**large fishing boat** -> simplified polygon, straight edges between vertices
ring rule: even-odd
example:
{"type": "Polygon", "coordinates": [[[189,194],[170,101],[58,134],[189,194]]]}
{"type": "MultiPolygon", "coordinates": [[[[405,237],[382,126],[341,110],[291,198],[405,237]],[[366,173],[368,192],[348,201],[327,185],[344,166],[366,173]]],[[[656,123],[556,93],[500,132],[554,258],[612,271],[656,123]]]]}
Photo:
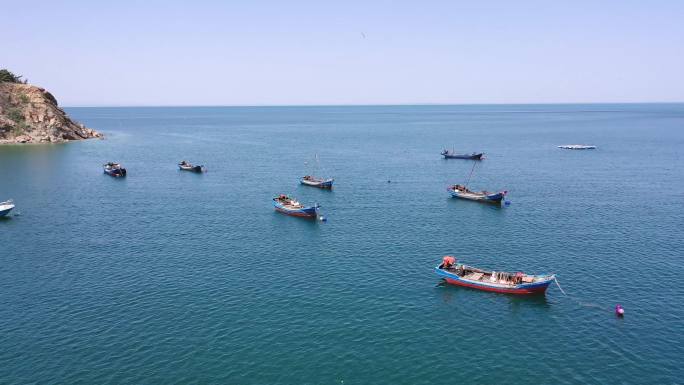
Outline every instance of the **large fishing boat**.
{"type": "Polygon", "coordinates": [[[474,152],[470,154],[462,153],[456,153],[452,150],[450,151],[446,149],[444,149],[441,153],[442,156],[446,159],[460,159],[481,160],[483,155],[483,153],[478,153],[474,152]]]}
{"type": "Polygon", "coordinates": [[[0,217],[6,216],[11,211],[16,207],[11,199],[3,202],[0,202],[0,217]]]}
{"type": "Polygon", "coordinates": [[[447,190],[453,198],[457,198],[470,200],[488,203],[500,204],[504,198],[507,194],[507,191],[502,191],[493,193],[485,191],[478,192],[469,190],[469,189],[462,185],[457,185],[448,186],[447,190]]]}
{"type": "Polygon", "coordinates": [[[103,165],[105,175],[106,174],[115,177],[125,177],[127,172],[125,168],[123,168],[120,164],[112,162],[109,162],[103,165]]]}
{"type": "Polygon", "coordinates": [[[316,204],[312,206],[305,206],[296,200],[286,195],[282,194],[273,199],[275,210],[282,213],[293,216],[302,217],[313,218],[317,218],[320,205],[316,204]]]}
{"type": "Polygon", "coordinates": [[[555,279],[555,274],[543,275],[532,275],[519,272],[512,273],[508,272],[498,272],[481,269],[458,263],[456,259],[452,256],[444,256],[441,264],[435,268],[437,274],[444,278],[448,283],[480,290],[494,292],[510,294],[544,294],[548,287],[555,279]]]}

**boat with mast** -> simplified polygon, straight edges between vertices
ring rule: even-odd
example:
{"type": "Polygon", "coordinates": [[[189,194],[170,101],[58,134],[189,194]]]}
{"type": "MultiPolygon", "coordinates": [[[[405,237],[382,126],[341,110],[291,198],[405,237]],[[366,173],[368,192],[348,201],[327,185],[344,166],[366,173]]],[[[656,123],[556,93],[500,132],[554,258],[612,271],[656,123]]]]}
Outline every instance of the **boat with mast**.
{"type": "Polygon", "coordinates": [[[315,176],[318,171],[319,161],[318,154],[316,154],[312,172],[310,174],[300,178],[300,183],[304,185],[309,186],[315,187],[323,189],[332,189],[334,180],[333,178],[329,178],[319,177],[315,176]]]}
{"type": "Polygon", "coordinates": [[[474,163],[470,173],[466,181],[463,185],[457,184],[448,187],[447,190],[452,197],[456,198],[469,200],[487,203],[500,204],[508,192],[506,191],[493,192],[483,191],[473,191],[467,188],[467,186],[472,176],[477,163],[474,163]]]}
{"type": "Polygon", "coordinates": [[[457,153],[453,150],[444,149],[440,154],[446,159],[460,159],[477,160],[481,160],[484,153],[478,152],[473,152],[469,154],[465,153],[457,153]]]}

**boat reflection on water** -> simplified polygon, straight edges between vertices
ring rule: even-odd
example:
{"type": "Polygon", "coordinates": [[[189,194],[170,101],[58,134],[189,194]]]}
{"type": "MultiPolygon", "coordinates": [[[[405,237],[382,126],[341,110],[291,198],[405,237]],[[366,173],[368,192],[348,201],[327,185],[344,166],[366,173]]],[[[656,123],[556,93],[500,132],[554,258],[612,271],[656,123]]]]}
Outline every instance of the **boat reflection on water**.
{"type": "Polygon", "coordinates": [[[496,302],[495,306],[501,310],[511,310],[515,312],[521,309],[528,308],[550,309],[554,301],[546,296],[513,296],[501,293],[491,292],[480,292],[467,288],[449,284],[444,280],[440,280],[434,287],[438,289],[443,303],[448,304],[459,304],[468,303],[473,306],[489,305],[496,302]],[[508,303],[508,308],[505,307],[508,303]]]}
{"type": "Polygon", "coordinates": [[[547,296],[502,296],[507,299],[510,305],[512,310],[517,310],[524,307],[546,308],[550,308],[554,301],[550,301],[547,296]]]}

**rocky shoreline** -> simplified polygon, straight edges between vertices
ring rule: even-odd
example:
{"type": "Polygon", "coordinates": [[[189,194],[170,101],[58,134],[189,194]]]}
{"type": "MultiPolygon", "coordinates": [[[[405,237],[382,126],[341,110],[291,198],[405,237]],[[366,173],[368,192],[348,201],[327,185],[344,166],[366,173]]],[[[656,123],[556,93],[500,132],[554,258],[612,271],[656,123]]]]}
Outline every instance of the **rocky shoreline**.
{"type": "Polygon", "coordinates": [[[44,89],[29,84],[8,82],[0,82],[0,144],[45,143],[57,143],[94,138],[102,138],[102,134],[72,120],[59,106],[53,95],[44,89]]]}

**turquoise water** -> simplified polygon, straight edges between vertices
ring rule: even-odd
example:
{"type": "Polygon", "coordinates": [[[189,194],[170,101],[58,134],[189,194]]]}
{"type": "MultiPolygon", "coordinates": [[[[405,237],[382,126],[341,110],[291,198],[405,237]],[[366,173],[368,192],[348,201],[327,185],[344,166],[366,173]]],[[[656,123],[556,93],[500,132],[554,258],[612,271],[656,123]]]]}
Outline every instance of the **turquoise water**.
{"type": "Polygon", "coordinates": [[[678,383],[682,379],[684,272],[682,261],[684,214],[684,105],[433,106],[206,108],[67,108],[74,118],[105,133],[108,139],[58,145],[0,147],[0,200],[14,198],[17,208],[13,216],[0,222],[0,383],[452,384],[461,383],[678,383]],[[447,253],[467,263],[499,270],[556,273],[567,297],[552,285],[545,297],[522,298],[443,285],[432,270],[447,253]],[[470,186],[479,189],[507,189],[511,204],[500,208],[447,198],[446,184],[464,182],[473,165],[468,161],[439,159],[442,147],[484,151],[487,158],[475,170],[470,186]],[[321,203],[325,224],[274,213],[271,196],[290,193],[305,203],[321,203]],[[316,152],[321,156],[321,168],[337,180],[332,192],[297,185],[316,152]],[[102,175],[101,164],[111,159],[127,166],[128,178],[119,180],[102,175]],[[206,165],[207,174],[180,173],[175,164],[182,159],[206,165]],[[559,150],[556,144],[595,143],[595,151],[559,150]],[[612,310],[618,302],[626,308],[626,318],[617,320],[612,310]]]}

